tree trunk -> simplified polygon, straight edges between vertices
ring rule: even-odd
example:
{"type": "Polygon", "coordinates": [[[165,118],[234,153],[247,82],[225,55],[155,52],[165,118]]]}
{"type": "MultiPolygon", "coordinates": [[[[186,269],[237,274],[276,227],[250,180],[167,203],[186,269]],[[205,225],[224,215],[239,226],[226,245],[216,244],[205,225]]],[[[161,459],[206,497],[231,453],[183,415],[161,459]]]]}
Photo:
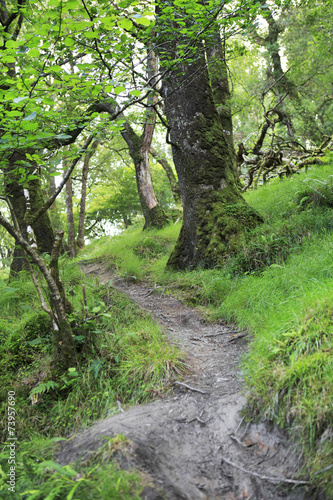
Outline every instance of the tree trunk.
{"type": "MultiPolygon", "coordinates": [[[[26,220],[28,215],[26,198],[22,184],[18,182],[17,174],[14,172],[16,168],[16,162],[26,160],[25,154],[17,152],[11,156],[9,165],[4,174],[6,195],[11,205],[12,214],[12,218],[15,218],[17,222],[23,237],[27,237],[27,229],[28,221],[26,220]]],[[[43,253],[51,253],[54,242],[54,235],[50,219],[48,213],[44,213],[39,219],[31,224],[36,237],[38,250],[43,253]]],[[[27,189],[29,193],[30,203],[30,213],[34,214],[44,202],[42,192],[41,185],[39,179],[35,179],[29,182],[27,189]]],[[[16,247],[14,253],[10,271],[10,279],[16,276],[18,272],[25,268],[25,257],[21,248],[16,247]]],[[[34,172],[31,168],[27,175],[34,172]]]]}
{"type": "MultiPolygon", "coordinates": [[[[32,227],[37,240],[38,250],[42,253],[46,253],[50,254],[52,250],[54,244],[55,238],[49,214],[46,211],[42,216],[32,223],[32,227]]],[[[31,204],[31,213],[33,214],[44,204],[44,200],[42,194],[41,184],[39,179],[34,179],[29,185],[29,189],[31,204]]]]}
{"type": "Polygon", "coordinates": [[[210,42],[206,49],[209,76],[214,100],[222,125],[224,134],[227,141],[230,145],[230,153],[235,154],[234,150],[233,133],[232,116],[230,98],[231,98],[229,86],[228,71],[225,58],[225,44],[224,40],[222,41],[218,26],[216,26],[214,37],[210,38],[210,42]]]}
{"type": "MultiPolygon", "coordinates": [[[[151,175],[149,157],[150,150],[156,122],[156,112],[154,108],[158,99],[154,92],[148,99],[148,105],[144,127],[142,135],[138,136],[128,122],[125,123],[122,135],[128,146],[130,155],[135,165],[136,177],[138,192],[143,214],[145,221],[144,229],[154,228],[162,228],[167,222],[167,218],[163,210],[159,204],[154,191],[151,175]]],[[[153,51],[149,49],[147,61],[147,73],[149,85],[154,87],[154,78],[157,72],[157,64],[155,55],[153,51]]]]}
{"type": "Polygon", "coordinates": [[[71,177],[66,183],[66,211],[67,215],[68,235],[68,241],[69,253],[71,258],[76,258],[75,237],[75,231],[74,222],[73,209],[72,196],[73,198],[72,189],[72,182],[71,177]]]}
{"type": "Polygon", "coordinates": [[[181,203],[181,197],[179,185],[178,181],[171,166],[167,160],[162,154],[157,151],[151,146],[150,151],[151,155],[164,169],[168,178],[175,202],[176,204],[181,203]]]}
{"type": "Polygon", "coordinates": [[[141,206],[145,222],[144,229],[157,228],[161,228],[167,223],[167,218],[156,197],[152,181],[149,160],[149,152],[150,146],[148,149],[148,161],[144,150],[148,145],[148,141],[144,141],[144,135],[140,136],[136,133],[128,122],[126,122],[121,133],[128,146],[130,155],[133,161],[135,166],[137,187],[141,206]]]}
{"type": "MultiPolygon", "coordinates": [[[[55,232],[59,231],[61,229],[61,225],[60,216],[58,209],[58,204],[56,200],[55,200],[51,206],[49,208],[50,219],[55,232]]],[[[52,197],[56,190],[55,176],[50,176],[49,180],[49,184],[48,197],[52,197]]]]}
{"type": "Polygon", "coordinates": [[[285,100],[291,101],[299,116],[303,122],[307,131],[316,143],[320,143],[323,138],[323,133],[318,126],[316,122],[316,116],[307,109],[303,108],[301,97],[296,86],[289,78],[287,72],[283,72],[280,50],[279,38],[281,33],[285,30],[285,25],[273,16],[271,9],[267,4],[266,0],[260,0],[268,14],[265,18],[268,24],[268,35],[264,38],[255,33],[252,38],[257,44],[266,48],[267,70],[267,83],[270,89],[274,89],[277,101],[277,105],[273,108],[281,112],[283,116],[283,123],[292,142],[294,141],[294,127],[292,121],[292,116],[285,104],[285,100]]]}
{"type": "MultiPolygon", "coordinates": [[[[37,252],[17,230],[10,224],[8,220],[0,214],[0,224],[15,238],[16,244],[20,245],[40,270],[47,283],[50,294],[51,303],[57,320],[57,327],[54,332],[55,356],[55,360],[59,369],[66,370],[76,362],[76,350],[71,327],[67,317],[61,295],[51,272],[37,252]]],[[[53,258],[56,256],[57,249],[55,244],[54,249],[53,258]]]]}
{"type": "Polygon", "coordinates": [[[85,217],[86,199],[87,181],[89,169],[90,160],[94,153],[95,153],[99,143],[99,141],[95,141],[91,147],[91,151],[86,153],[84,157],[84,161],[82,171],[81,197],[80,206],[79,221],[77,239],[77,244],[78,248],[83,249],[85,245],[84,240],[84,231],[85,217]]]}
{"type": "MultiPolygon", "coordinates": [[[[200,265],[208,267],[223,263],[227,255],[238,250],[242,243],[245,231],[257,225],[261,220],[254,210],[246,204],[239,191],[236,163],[230,154],[229,146],[224,134],[222,124],[215,106],[211,89],[202,45],[198,42],[196,53],[188,65],[185,61],[177,65],[173,64],[163,79],[162,93],[164,98],[166,115],[170,129],[173,157],[179,181],[183,204],[183,225],[177,242],[168,262],[169,266],[178,269],[190,269],[200,265]]],[[[164,70],[169,64],[166,53],[172,62],[180,58],[177,49],[180,41],[163,38],[163,47],[165,52],[161,52],[160,59],[164,70]]],[[[192,42],[184,37],[181,43],[192,42]]]]}

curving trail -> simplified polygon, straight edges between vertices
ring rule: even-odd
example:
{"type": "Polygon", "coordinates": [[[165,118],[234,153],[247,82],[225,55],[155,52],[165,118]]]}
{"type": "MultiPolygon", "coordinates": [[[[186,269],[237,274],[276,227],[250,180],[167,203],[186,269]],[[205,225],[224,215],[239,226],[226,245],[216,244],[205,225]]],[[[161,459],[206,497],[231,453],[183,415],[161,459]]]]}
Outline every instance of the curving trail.
{"type": "MultiPolygon", "coordinates": [[[[246,399],[242,392],[242,376],[239,365],[241,356],[247,348],[246,334],[223,324],[205,324],[197,311],[186,306],[176,299],[162,294],[161,289],[153,290],[145,286],[129,284],[118,280],[113,284],[117,290],[125,293],[141,307],[152,312],[153,316],[163,327],[170,342],[178,345],[188,355],[187,362],[191,367],[191,373],[183,382],[193,389],[176,384],[172,393],[150,404],[135,406],[124,412],[101,421],[74,437],[63,445],[58,457],[59,462],[65,464],[86,456],[101,445],[102,437],[123,433],[132,441],[132,457],[122,458],[121,466],[127,467],[134,466],[146,471],[156,486],[145,490],[142,499],[156,500],[165,498],[169,500],[241,500],[254,500],[283,499],[296,500],[315,499],[303,486],[292,483],[299,465],[299,454],[295,445],[287,441],[286,437],[280,430],[265,423],[242,424],[239,413],[246,403],[246,399]],[[274,478],[287,480],[282,483],[274,478]]],[[[102,284],[115,278],[102,262],[84,264],[84,272],[100,279],[102,284]]]]}

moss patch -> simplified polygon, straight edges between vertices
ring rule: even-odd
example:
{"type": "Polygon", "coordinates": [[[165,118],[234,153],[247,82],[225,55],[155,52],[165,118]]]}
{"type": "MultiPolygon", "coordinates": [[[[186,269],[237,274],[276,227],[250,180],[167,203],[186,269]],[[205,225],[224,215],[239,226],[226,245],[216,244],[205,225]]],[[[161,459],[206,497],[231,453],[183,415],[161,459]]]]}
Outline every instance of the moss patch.
{"type": "Polygon", "coordinates": [[[164,211],[160,205],[156,205],[153,209],[150,210],[145,212],[145,224],[144,229],[150,229],[155,228],[160,229],[164,227],[168,222],[168,219],[164,211]]]}
{"type": "Polygon", "coordinates": [[[200,214],[197,235],[198,233],[198,248],[202,259],[208,267],[218,264],[223,264],[227,256],[237,253],[244,244],[247,231],[252,229],[262,222],[262,219],[253,208],[246,204],[243,200],[239,200],[235,203],[230,203],[228,199],[223,193],[215,193],[210,208],[205,207],[200,214]]]}
{"type": "Polygon", "coordinates": [[[175,269],[184,269],[197,266],[207,268],[223,264],[229,256],[236,254],[242,249],[245,243],[247,233],[263,221],[260,215],[251,207],[245,202],[239,194],[231,189],[227,188],[220,192],[214,191],[203,199],[197,202],[197,214],[196,247],[194,251],[194,257],[191,259],[187,259],[189,251],[187,246],[184,225],[182,228],[176,246],[169,259],[168,266],[175,269]],[[187,260],[190,261],[190,266],[186,264],[187,260]]]}

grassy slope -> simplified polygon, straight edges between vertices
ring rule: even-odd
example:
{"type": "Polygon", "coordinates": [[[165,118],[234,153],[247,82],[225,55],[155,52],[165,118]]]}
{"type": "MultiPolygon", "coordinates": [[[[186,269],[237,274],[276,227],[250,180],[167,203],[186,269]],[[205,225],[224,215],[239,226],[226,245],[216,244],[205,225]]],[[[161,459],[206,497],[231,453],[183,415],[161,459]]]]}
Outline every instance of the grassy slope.
{"type": "Polygon", "coordinates": [[[177,237],[180,224],[170,226],[161,231],[143,232],[138,229],[130,230],[115,238],[100,240],[86,249],[84,257],[105,255],[122,275],[133,280],[151,278],[155,283],[178,285],[171,291],[177,291],[191,303],[204,306],[209,318],[234,321],[254,334],[250,353],[244,361],[244,371],[248,388],[250,392],[249,405],[253,414],[259,413],[296,433],[305,453],[304,475],[311,478],[314,484],[325,488],[328,498],[333,498],[332,482],[333,434],[333,253],[333,190],[332,185],[333,165],[328,164],[302,173],[293,179],[278,181],[247,194],[246,200],[263,215],[266,222],[249,236],[240,252],[231,258],[224,268],[183,273],[166,272],[164,268],[171,246],[177,237]]]}
{"type": "MultiPolygon", "coordinates": [[[[71,319],[74,325],[80,364],[56,379],[51,378],[51,356],[52,344],[50,323],[47,315],[41,311],[34,287],[29,278],[24,276],[7,286],[5,281],[0,280],[0,368],[2,375],[0,385],[0,416],[2,424],[1,442],[5,443],[8,436],[7,391],[15,391],[15,434],[19,443],[16,453],[16,493],[10,493],[11,498],[36,499],[53,498],[57,499],[68,498],[91,498],[95,500],[104,498],[127,499],[138,498],[147,480],[139,474],[119,470],[112,462],[112,456],[119,448],[126,453],[126,443],[121,437],[119,441],[110,440],[87,464],[63,468],[52,462],[56,443],[60,437],[67,436],[99,419],[118,412],[117,399],[124,405],[147,401],[151,398],[152,390],[161,389],[184,369],[181,353],[166,343],[161,330],[150,315],[140,310],[123,295],[107,286],[99,286],[95,280],[85,278],[76,263],[61,260],[61,275],[74,309],[71,319]],[[88,310],[83,310],[82,291],[83,280],[87,289],[88,310]],[[28,396],[33,388],[39,392],[37,403],[32,406],[28,396]],[[84,322],[87,315],[91,320],[84,322]]],[[[0,450],[0,498],[8,498],[8,449],[5,444],[0,450]]]]}

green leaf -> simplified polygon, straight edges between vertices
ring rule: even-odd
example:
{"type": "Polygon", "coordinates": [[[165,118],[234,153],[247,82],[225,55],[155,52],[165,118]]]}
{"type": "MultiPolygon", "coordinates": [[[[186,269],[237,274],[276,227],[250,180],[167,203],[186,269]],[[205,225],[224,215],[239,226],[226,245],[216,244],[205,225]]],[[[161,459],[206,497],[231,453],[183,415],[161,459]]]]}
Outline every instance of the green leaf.
{"type": "Polygon", "coordinates": [[[6,113],[8,117],[14,117],[21,116],[22,114],[21,112],[14,110],[13,111],[9,111],[6,113]]]}
{"type": "Polygon", "coordinates": [[[38,126],[38,123],[34,122],[33,123],[29,121],[22,121],[21,126],[23,130],[30,131],[28,130],[32,131],[37,130],[38,126]]]}
{"type": "Polygon", "coordinates": [[[16,62],[16,61],[15,57],[14,57],[10,55],[6,55],[2,57],[2,62],[7,63],[11,63],[16,62]]]}
{"type": "Polygon", "coordinates": [[[151,22],[148,18],[144,17],[140,17],[136,19],[136,21],[139,25],[148,26],[149,26],[151,22]]]}
{"type": "Polygon", "coordinates": [[[29,56],[34,57],[38,57],[40,56],[40,52],[38,48],[33,48],[29,50],[29,56]]]}
{"type": "Polygon", "coordinates": [[[59,134],[55,135],[55,138],[60,139],[70,139],[73,137],[67,134],[61,133],[63,134],[59,134]]]}
{"type": "Polygon", "coordinates": [[[50,69],[53,71],[57,72],[61,72],[62,71],[62,67],[58,65],[53,65],[50,69]]]}
{"type": "Polygon", "coordinates": [[[33,119],[37,116],[36,112],[33,112],[22,120],[27,121],[29,121],[33,119]]]}
{"type": "Polygon", "coordinates": [[[133,26],[133,24],[131,20],[127,19],[122,19],[118,21],[118,26],[126,30],[130,30],[133,26]]]}
{"type": "Polygon", "coordinates": [[[114,90],[115,94],[117,95],[126,90],[124,86],[118,86],[120,87],[116,87],[114,90]]]}
{"type": "Polygon", "coordinates": [[[25,97],[18,97],[13,99],[14,104],[15,103],[18,103],[24,100],[28,99],[28,96],[23,96],[25,97]]]}
{"type": "Polygon", "coordinates": [[[137,90],[132,90],[131,89],[130,94],[136,97],[139,97],[141,95],[141,91],[137,90]]]}
{"type": "Polygon", "coordinates": [[[29,345],[32,346],[38,345],[42,343],[42,338],[37,338],[33,340],[28,342],[29,345]]]}
{"type": "Polygon", "coordinates": [[[67,38],[64,40],[64,44],[69,47],[70,46],[71,46],[76,42],[71,38],[67,38]]]}

